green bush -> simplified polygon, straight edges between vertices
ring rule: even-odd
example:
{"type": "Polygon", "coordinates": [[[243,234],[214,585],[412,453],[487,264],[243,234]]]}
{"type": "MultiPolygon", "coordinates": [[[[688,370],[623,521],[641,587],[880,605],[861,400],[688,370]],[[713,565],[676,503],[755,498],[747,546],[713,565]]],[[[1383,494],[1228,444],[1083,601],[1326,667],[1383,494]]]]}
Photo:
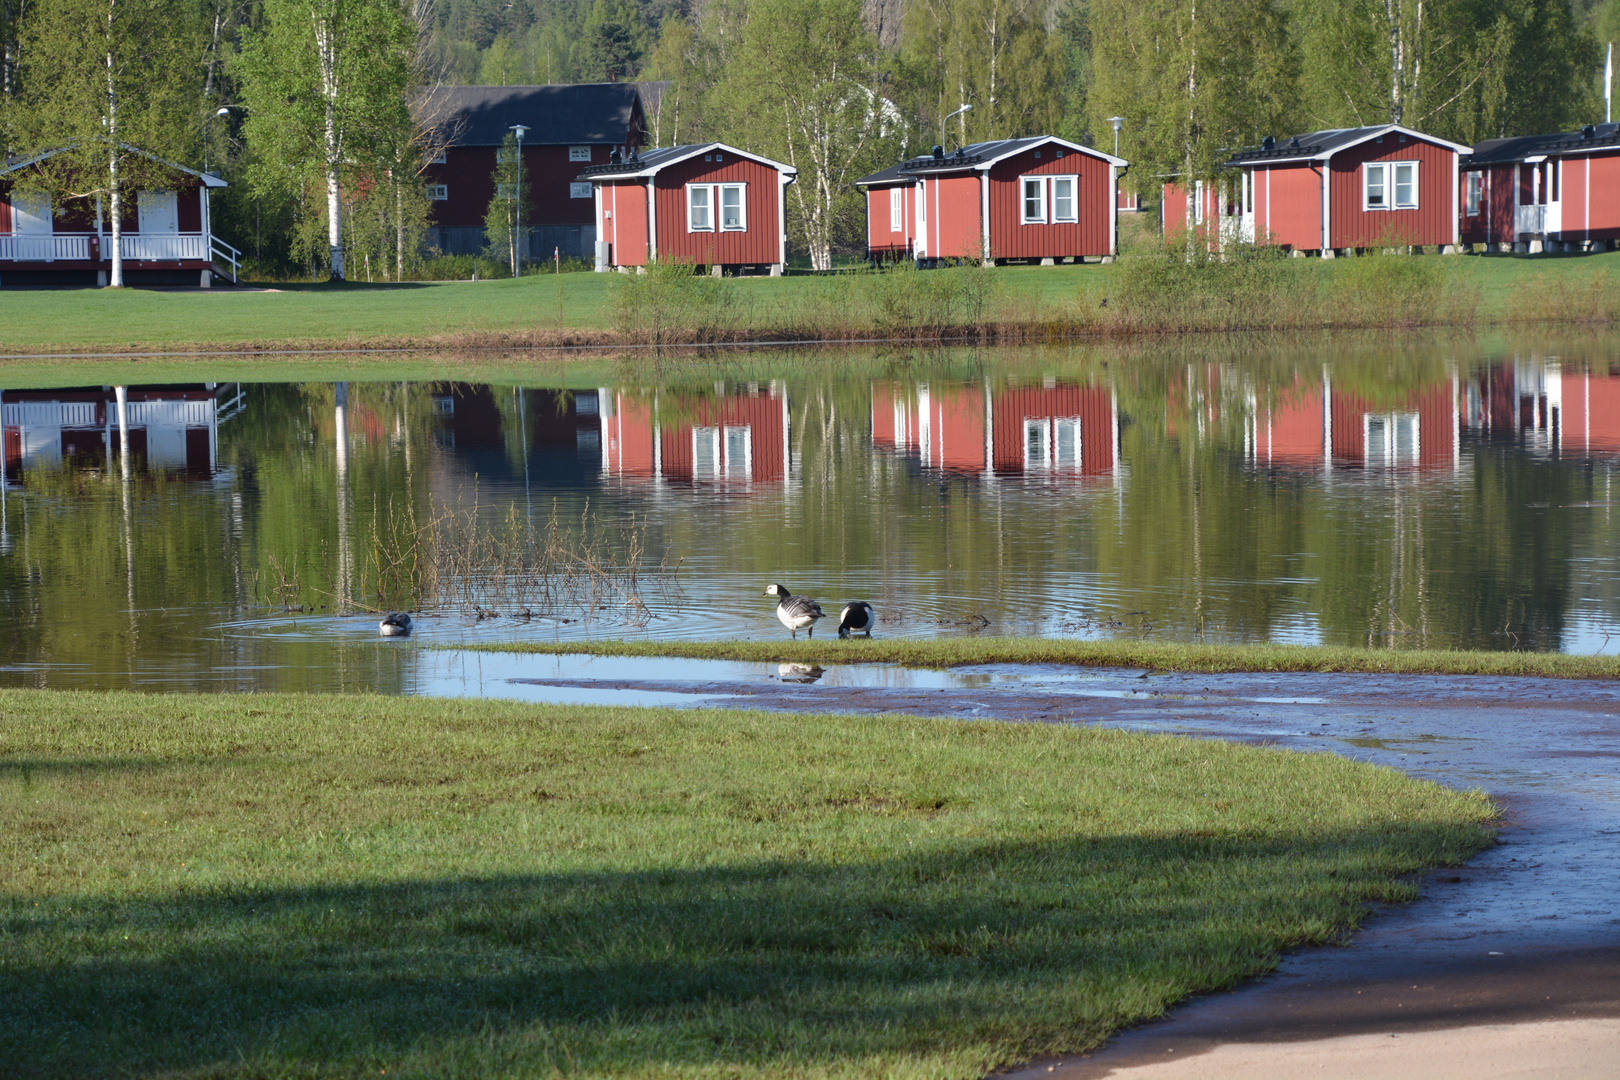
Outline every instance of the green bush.
{"type": "Polygon", "coordinates": [[[732,327],[737,303],[733,283],[725,279],[697,274],[691,261],[653,260],[642,273],[615,275],[611,283],[611,304],[615,326],[628,337],[657,344],[680,340],[711,339],[732,327]]]}

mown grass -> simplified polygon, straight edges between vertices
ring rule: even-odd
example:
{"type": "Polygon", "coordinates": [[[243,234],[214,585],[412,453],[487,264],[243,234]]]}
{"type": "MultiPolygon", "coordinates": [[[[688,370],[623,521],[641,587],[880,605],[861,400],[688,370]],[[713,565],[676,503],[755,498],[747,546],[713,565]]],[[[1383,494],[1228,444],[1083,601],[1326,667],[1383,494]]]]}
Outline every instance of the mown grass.
{"type": "Polygon", "coordinates": [[[499,347],[626,343],[632,341],[883,338],[893,340],[968,338],[1020,341],[1230,330],[1237,327],[1289,329],[1612,322],[1605,276],[1620,266],[1620,254],[1463,257],[1422,256],[1360,260],[1279,259],[1261,276],[1221,268],[1187,281],[1163,255],[1145,247],[1112,266],[1005,267],[981,273],[972,268],[896,275],[862,274],[731,279],[693,291],[668,311],[630,310],[614,301],[638,286],[620,275],[562,274],[478,282],[280,286],[277,291],[156,292],[143,290],[6,291],[0,351],[15,353],[222,348],[499,347]],[[1167,273],[1176,278],[1161,294],[1150,288],[1167,273]]]}
{"type": "Polygon", "coordinates": [[[0,691],[0,1076],[223,1077],[454,1076],[969,1077],[1040,1052],[1079,1050],[1195,991],[1217,989],[1268,969],[1283,948],[1338,939],[1372,902],[1412,898],[1411,872],[1464,858],[1489,842],[1489,800],[1346,759],[1108,730],[918,719],[556,707],[362,696],[181,696],[0,691]]]}
{"type": "Polygon", "coordinates": [[[1256,645],[1205,645],[1170,642],[1098,641],[993,636],[939,639],[839,639],[830,634],[824,639],[789,641],[684,641],[608,640],[469,644],[453,648],[484,651],[615,656],[650,656],[759,662],[791,661],[829,663],[879,662],[930,668],[999,663],[1035,663],[1195,672],[1342,672],[1583,678],[1620,678],[1620,656],[1591,656],[1524,652],[1414,649],[1371,649],[1333,646],[1256,645]]]}

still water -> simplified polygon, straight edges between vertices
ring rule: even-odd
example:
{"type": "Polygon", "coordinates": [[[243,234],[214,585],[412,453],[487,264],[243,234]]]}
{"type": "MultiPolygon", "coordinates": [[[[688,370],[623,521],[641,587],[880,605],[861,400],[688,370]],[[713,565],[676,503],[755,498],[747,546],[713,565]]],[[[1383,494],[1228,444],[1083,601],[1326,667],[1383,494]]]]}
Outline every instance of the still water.
{"type": "Polygon", "coordinates": [[[426,688],[437,683],[416,645],[498,640],[785,637],[763,588],[774,581],[823,600],[869,599],[880,611],[879,636],[993,634],[1592,651],[1620,647],[1614,468],[1620,457],[1620,340],[1597,338],[1553,346],[1329,348],[1151,354],[1099,351],[848,355],[754,354],[716,359],[583,365],[513,382],[306,382],[5,388],[0,543],[0,681],[14,685],[228,689],[426,688]],[[418,607],[418,631],[409,642],[377,641],[375,608],[418,607]]]}

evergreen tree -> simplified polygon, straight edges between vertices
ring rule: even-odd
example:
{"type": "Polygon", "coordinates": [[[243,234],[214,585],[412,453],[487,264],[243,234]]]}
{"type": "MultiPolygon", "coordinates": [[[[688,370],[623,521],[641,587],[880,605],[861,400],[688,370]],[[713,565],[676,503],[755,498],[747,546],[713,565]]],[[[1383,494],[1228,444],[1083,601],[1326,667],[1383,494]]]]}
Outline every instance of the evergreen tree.
{"type": "Polygon", "coordinates": [[[632,77],[647,45],[647,29],[633,0],[596,0],[586,21],[580,46],[582,67],[587,81],[617,82],[632,77]]]}
{"type": "Polygon", "coordinates": [[[513,276],[519,276],[522,255],[521,210],[527,203],[529,195],[527,177],[522,175],[518,146],[514,133],[508,131],[497,153],[497,164],[492,176],[495,192],[486,210],[484,225],[485,233],[485,255],[506,262],[513,276]]]}

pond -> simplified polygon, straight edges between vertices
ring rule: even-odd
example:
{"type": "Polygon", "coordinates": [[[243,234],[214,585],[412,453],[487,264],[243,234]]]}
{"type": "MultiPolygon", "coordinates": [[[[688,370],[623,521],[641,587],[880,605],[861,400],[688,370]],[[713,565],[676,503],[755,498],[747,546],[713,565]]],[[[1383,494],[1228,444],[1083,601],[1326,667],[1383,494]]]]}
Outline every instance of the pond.
{"type": "Polygon", "coordinates": [[[242,382],[5,388],[0,530],[0,679],[11,685],[243,690],[414,689],[440,685],[415,645],[502,640],[786,638],[763,589],[775,581],[824,603],[865,598],[879,611],[878,636],[995,634],[1596,652],[1620,644],[1614,469],[1620,458],[1620,340],[1598,337],[1558,344],[1375,344],[1133,351],[1109,349],[838,353],[769,352],[569,364],[518,380],[365,381],[358,363],[347,382],[242,382]],[[414,609],[419,629],[408,641],[378,641],[376,610],[414,609]]]}

